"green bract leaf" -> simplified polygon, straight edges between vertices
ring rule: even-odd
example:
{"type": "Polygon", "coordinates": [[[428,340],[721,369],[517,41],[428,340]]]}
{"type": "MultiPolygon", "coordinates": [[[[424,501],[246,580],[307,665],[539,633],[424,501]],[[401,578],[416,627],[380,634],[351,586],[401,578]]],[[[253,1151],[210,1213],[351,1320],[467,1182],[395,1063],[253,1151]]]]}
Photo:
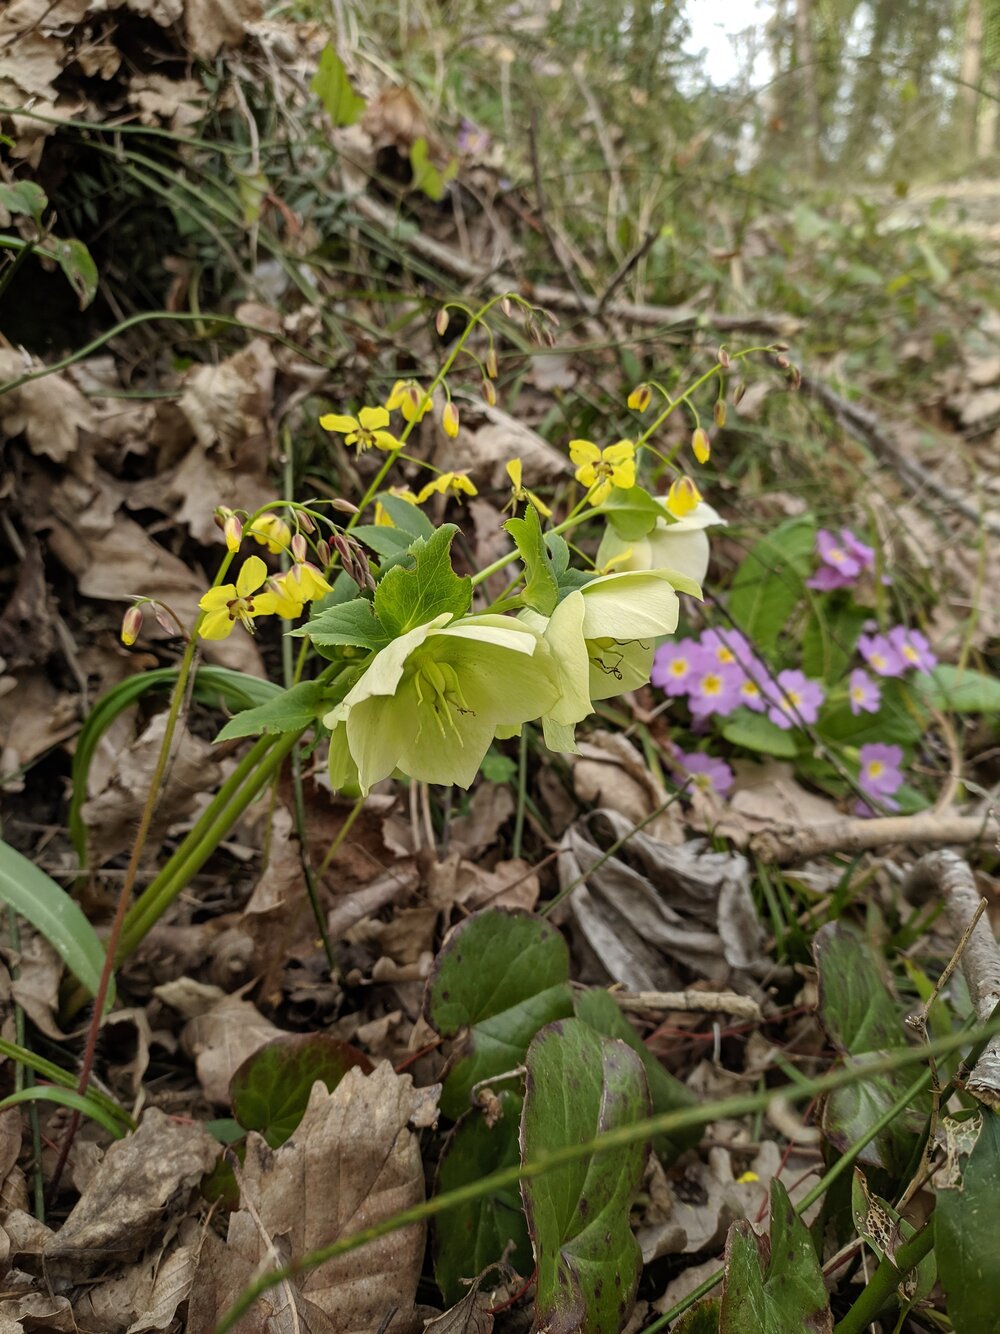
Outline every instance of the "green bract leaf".
{"type": "Polygon", "coordinates": [[[382,492],[376,498],[391,519],[397,529],[410,535],[411,539],[416,537],[431,538],[436,528],[420,507],[400,496],[387,492],[382,492]]]}
{"type": "Polygon", "coordinates": [[[749,1334],[750,1330],[770,1334],[825,1334],[833,1328],[828,1295],[809,1231],[797,1216],[783,1185],[775,1178],[771,1182],[769,1239],[758,1236],[747,1219],[732,1224],[726,1241],[725,1274],[719,1326],[720,1334],[749,1334]]]}
{"type": "Polygon", "coordinates": [[[626,541],[633,541],[645,536],[653,529],[660,518],[672,524],[673,518],[663,504],[639,485],[628,488],[615,488],[603,503],[601,508],[615,532],[626,541]]]}
{"type": "Polygon", "coordinates": [[[738,628],[763,651],[773,650],[802,594],[815,539],[815,526],[812,518],[796,518],[780,525],[757,543],[738,568],[733,579],[728,609],[738,628]]]}
{"type": "MultiPolygon", "coordinates": [[[[530,1274],[534,1263],[518,1186],[513,1185],[454,1208],[441,1215],[436,1225],[434,1253],[435,1277],[447,1303],[457,1302],[469,1287],[463,1280],[480,1273],[506,1255],[509,1263],[522,1277],[530,1274]]],[[[445,1145],[438,1169],[436,1194],[443,1193],[483,1178],[496,1170],[519,1163],[519,1124],[522,1102],[521,1093],[502,1088],[496,1095],[500,1116],[491,1127],[479,1109],[472,1109],[461,1118],[445,1145]]]]}
{"type": "MultiPolygon", "coordinates": [[[[79,906],[64,889],[9,844],[0,839],[0,899],[36,928],[56,951],[73,974],[92,996],[96,994],[105,960],[104,948],[79,906]]],[[[107,1005],[113,1003],[113,984],[109,990],[107,1005]]]]}
{"type": "Polygon", "coordinates": [[[948,665],[939,665],[929,674],[919,674],[914,677],[914,685],[927,704],[944,712],[1000,714],[1000,678],[948,665]]]}
{"type": "Polygon", "coordinates": [[[34,182],[26,180],[21,180],[8,183],[0,182],[0,206],[12,215],[29,215],[38,223],[41,219],[41,215],[48,201],[44,190],[34,182]]]}
{"type": "Polygon", "coordinates": [[[533,506],[529,504],[523,518],[512,518],[503,525],[514,541],[525,568],[525,584],[522,594],[524,604],[547,616],[551,614],[558,600],[559,586],[550,555],[545,545],[537,512],[533,506]]]}
{"type": "Polygon", "coordinates": [[[733,744],[757,752],[790,759],[796,755],[798,747],[793,731],[782,729],[762,715],[746,709],[738,709],[721,724],[722,735],[733,744]]]}
{"type": "MultiPolygon", "coordinates": [[[[647,1145],[638,1143],[579,1160],[522,1182],[522,1194],[537,1265],[535,1327],[589,1334],[613,1334],[624,1326],[631,1312],[641,1265],[641,1252],[629,1225],[629,1211],[643,1174],[647,1145]]],[[[526,1163],[561,1146],[584,1143],[607,1131],[639,1121],[648,1115],[649,1099],[642,1063],[636,1053],[622,1041],[602,1037],[579,1019],[552,1022],[534,1037],[526,1056],[526,1091],[521,1127],[522,1158],[526,1163]]]]}
{"type": "Polygon", "coordinates": [[[311,681],[294,686],[266,703],[238,714],[225,725],[216,738],[218,742],[240,737],[300,731],[311,723],[324,712],[323,696],[324,688],[323,683],[311,681]]]}
{"type": "MultiPolygon", "coordinates": [[[[812,947],[819,974],[819,1014],[825,1030],[847,1062],[862,1065],[876,1054],[907,1045],[900,1011],[884,979],[883,968],[871,945],[854,929],[841,922],[825,924],[815,936],[812,947]]],[[[823,1129],[832,1142],[842,1150],[864,1136],[870,1125],[895,1103],[913,1080],[902,1071],[859,1080],[856,1084],[834,1091],[824,1104],[823,1129]]],[[[860,1152],[859,1160],[899,1175],[905,1169],[930,1109],[930,1094],[925,1092],[917,1096],[903,1114],[897,1117],[860,1152]]]]}
{"type": "Polygon", "coordinates": [[[321,54],[316,73],[311,82],[310,87],[320,99],[335,126],[347,126],[357,122],[366,105],[366,100],[356,94],[347,75],[344,65],[331,44],[327,44],[321,54]]]}
{"type": "Polygon", "coordinates": [[[461,578],[455,574],[451,564],[450,549],[457,527],[447,523],[435,531],[428,540],[418,539],[409,547],[412,565],[401,564],[388,571],[380,581],[375,596],[375,612],[390,637],[398,636],[416,627],[426,624],[446,611],[455,617],[463,615],[470,607],[472,594],[470,577],[461,578]]]}
{"type": "Polygon", "coordinates": [[[443,172],[429,159],[427,139],[421,136],[412,143],[410,150],[410,157],[412,172],[412,188],[420,190],[433,200],[440,201],[444,196],[446,184],[456,176],[458,167],[457,159],[451,157],[443,172]]]}
{"type": "Polygon", "coordinates": [[[440,1105],[444,1114],[455,1119],[468,1108],[470,1089],[482,1080],[511,1070],[522,1062],[530,1040],[546,1022],[572,1014],[572,996],[568,985],[569,959],[566,943],[556,929],[538,918],[491,909],[472,915],[452,931],[443,944],[427,984],[424,1007],[427,1020],[443,1037],[455,1037],[464,1029],[469,1029],[456,1051],[445,1080],[440,1105]]]}
{"type": "MultiPolygon", "coordinates": [[[[574,998],[575,1017],[587,1023],[603,1036],[616,1038],[625,1042],[639,1055],[644,1067],[654,1115],[697,1105],[697,1097],[668,1071],[643,1042],[636,1030],[626,1018],[610,995],[604,990],[593,988],[577,993],[574,998]]],[[[701,1127],[691,1127],[673,1134],[657,1136],[652,1143],[660,1159],[672,1161],[683,1151],[697,1143],[701,1137],[701,1127]]]]}
{"type": "Polygon", "coordinates": [[[951,1142],[949,1155],[954,1184],[939,1189],[933,1217],[935,1253],[940,1281],[947,1295],[947,1312],[957,1334],[997,1334],[1000,1329],[1000,1267],[997,1263],[997,1237],[1000,1230],[1000,1116],[984,1108],[977,1136],[974,1123],[946,1121],[944,1127],[951,1142]]]}
{"type": "Polygon", "coordinates": [[[273,1149],[284,1143],[295,1131],[305,1111],[313,1084],[321,1080],[330,1091],[335,1089],[349,1068],[358,1067],[367,1075],[373,1068],[367,1055],[347,1043],[323,1033],[280,1035],[266,1044],[246,1059],[233,1075],[230,1084],[230,1096],[235,1117],[245,1129],[258,1131],[273,1149]]]}
{"type": "Polygon", "coordinates": [[[317,614],[307,624],[290,633],[297,637],[308,637],[318,646],[345,645],[377,650],[389,643],[389,638],[376,616],[371,601],[365,598],[356,598],[351,601],[332,607],[317,614]]]}
{"type": "Polygon", "coordinates": [[[78,297],[80,310],[85,309],[92,302],[97,291],[98,281],[98,271],[89,251],[83,242],[73,238],[54,241],[54,252],[61,269],[78,297]]]}

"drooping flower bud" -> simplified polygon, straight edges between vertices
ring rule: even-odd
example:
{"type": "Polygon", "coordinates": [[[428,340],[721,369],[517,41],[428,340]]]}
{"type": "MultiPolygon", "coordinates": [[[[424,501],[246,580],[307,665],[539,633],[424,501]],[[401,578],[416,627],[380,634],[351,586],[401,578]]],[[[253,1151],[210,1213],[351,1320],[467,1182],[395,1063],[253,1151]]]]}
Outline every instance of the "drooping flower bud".
{"type": "Polygon", "coordinates": [[[492,379],[497,377],[498,373],[498,362],[495,348],[492,344],[488,350],[486,355],[485,362],[486,374],[492,379]]]}
{"type": "Polygon", "coordinates": [[[666,501],[666,507],[672,516],[678,519],[682,519],[691,513],[703,499],[694,481],[686,476],[676,480],[671,484],[666,501]]]}
{"type": "Polygon", "coordinates": [[[737,385],[733,393],[733,405],[737,407],[742,400],[747,390],[747,385],[745,380],[740,380],[737,385]]]}
{"type": "Polygon", "coordinates": [[[359,513],[358,506],[346,499],[337,497],[332,499],[328,502],[331,508],[339,512],[351,515],[359,513]]]}
{"type": "Polygon", "coordinates": [[[482,382],[482,393],[485,400],[491,407],[496,406],[497,400],[497,395],[495,387],[491,380],[484,378],[482,382]]]}
{"type": "Polygon", "coordinates": [[[438,335],[442,337],[445,335],[450,321],[450,317],[446,308],[442,307],[438,312],[435,319],[435,325],[438,335]]]}
{"type": "Polygon", "coordinates": [[[693,452],[700,465],[707,462],[711,454],[711,442],[707,433],[703,428],[699,427],[693,431],[691,443],[693,452]]]}
{"type": "Polygon", "coordinates": [[[311,516],[304,510],[297,510],[297,518],[302,531],[310,534],[316,531],[316,526],[311,516]]]}
{"type": "Polygon", "coordinates": [[[325,539],[321,538],[317,541],[316,548],[317,558],[324,569],[331,563],[332,555],[331,549],[329,544],[325,539]]]}
{"type": "Polygon", "coordinates": [[[140,605],[132,605],[124,612],[120,633],[121,642],[127,646],[133,646],[141,630],[143,623],[143,613],[140,605]]]}
{"type": "Polygon", "coordinates": [[[788,369],[791,364],[790,360],[787,355],[781,354],[776,359],[777,366],[783,369],[788,369]]]}
{"type": "Polygon", "coordinates": [[[725,369],[729,369],[731,362],[730,355],[724,346],[720,346],[717,352],[717,359],[720,365],[725,369]]]}
{"type": "Polygon", "coordinates": [[[291,552],[293,560],[297,563],[305,562],[307,555],[307,546],[305,536],[301,533],[295,533],[291,539],[291,552]]]}
{"type": "Polygon", "coordinates": [[[627,405],[630,409],[643,412],[647,409],[651,401],[652,394],[650,386],[644,382],[634,387],[628,396],[627,405]]]}
{"type": "Polygon", "coordinates": [[[445,432],[449,437],[453,438],[457,437],[459,430],[459,410],[452,400],[445,405],[442,416],[442,425],[445,432]]]}
{"type": "Polygon", "coordinates": [[[727,413],[725,400],[719,398],[714,405],[714,421],[716,426],[720,429],[725,426],[727,413]]]}
{"type": "Polygon", "coordinates": [[[503,313],[508,319],[512,317],[513,311],[512,302],[508,296],[504,296],[500,303],[501,309],[503,313]]]}
{"type": "Polygon", "coordinates": [[[223,531],[228,551],[235,553],[239,551],[242,542],[243,530],[242,522],[238,515],[230,511],[224,519],[223,531]]]}

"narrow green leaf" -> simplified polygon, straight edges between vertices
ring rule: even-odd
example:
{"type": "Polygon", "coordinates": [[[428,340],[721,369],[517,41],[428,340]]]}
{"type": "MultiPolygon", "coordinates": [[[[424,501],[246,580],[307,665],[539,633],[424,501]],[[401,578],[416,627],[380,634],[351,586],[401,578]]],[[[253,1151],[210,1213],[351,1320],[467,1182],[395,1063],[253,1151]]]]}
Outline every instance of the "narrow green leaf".
{"type": "Polygon", "coordinates": [[[534,507],[529,504],[523,518],[511,518],[503,525],[515,543],[521,560],[525,568],[525,584],[521,594],[525,604],[546,616],[551,615],[558,601],[559,587],[557,577],[544,541],[538,515],[534,507]]]}
{"type": "Polygon", "coordinates": [[[129,1129],[135,1129],[134,1121],[123,1127],[119,1119],[111,1115],[103,1105],[86,1095],[80,1095],[76,1090],[62,1087],[37,1085],[24,1088],[0,1100],[0,1111],[24,1103],[36,1101],[46,1101],[69,1107],[99,1124],[116,1139],[122,1139],[129,1129]]]}
{"type": "MultiPolygon", "coordinates": [[[[63,888],[7,843],[0,839],[0,899],[36,928],[53,947],[73,974],[92,996],[96,994],[105,959],[104,948],[79,906],[63,888]]],[[[112,1004],[114,985],[110,988],[107,1004],[112,1004]]]]}
{"type": "Polygon", "coordinates": [[[366,105],[365,99],[356,94],[347,75],[345,67],[332,44],[327,44],[322,51],[316,73],[310,84],[311,90],[317,94],[335,126],[341,127],[351,125],[359,119],[366,105]]]}
{"type": "MultiPolygon", "coordinates": [[[[575,993],[574,1004],[576,1017],[587,1023],[603,1036],[617,1038],[627,1043],[642,1060],[650,1093],[653,1113],[657,1114],[696,1105],[697,1096],[670,1073],[644,1043],[636,1030],[623,1014],[609,993],[597,987],[575,993]]],[[[697,1143],[701,1136],[700,1128],[692,1127],[673,1136],[657,1136],[652,1143],[660,1159],[671,1162],[683,1151],[697,1143]]]]}
{"type": "MultiPolygon", "coordinates": [[[[954,1185],[939,1186],[933,1220],[938,1275],[947,1296],[947,1313],[957,1334],[1000,1334],[1000,1267],[997,1263],[997,1238],[1000,1233],[1000,1115],[983,1108],[981,1126],[973,1141],[968,1121],[959,1128],[967,1133],[964,1145],[952,1130],[953,1149],[950,1155],[954,1185]]],[[[956,1123],[945,1122],[946,1133],[956,1123]]]]}
{"type": "MultiPolygon", "coordinates": [[[[640,1142],[570,1163],[522,1183],[522,1195],[537,1264],[535,1328],[594,1334],[613,1334],[623,1328],[631,1315],[641,1264],[641,1252],[629,1224],[629,1212],[643,1175],[646,1143],[640,1142]]],[[[642,1063],[636,1053],[621,1040],[602,1037],[579,1019],[551,1022],[536,1035],[527,1052],[525,1101],[521,1125],[522,1160],[530,1161],[558,1147],[585,1142],[607,1131],[638,1122],[648,1115],[649,1097],[642,1063]]]]}
{"type": "Polygon", "coordinates": [[[721,723],[721,730],[724,738],[734,744],[749,750],[784,758],[791,758],[796,755],[798,747],[794,731],[781,729],[766,717],[746,709],[738,709],[721,723]]]}
{"type": "Polygon", "coordinates": [[[466,919],[447,936],[428,980],[423,1009],[428,1021],[442,1037],[453,1038],[466,1030],[450,1062],[440,1103],[443,1114],[454,1119],[468,1108],[470,1091],[477,1082],[509,1071],[522,1063],[530,1040],[545,1023],[571,1014],[573,1005],[569,984],[569,957],[566,943],[556,929],[540,919],[489,908],[466,919]]]}
{"type": "MultiPolygon", "coordinates": [[[[468,1284],[462,1281],[476,1275],[505,1256],[515,1272],[527,1278],[533,1268],[532,1252],[518,1186],[511,1185],[442,1214],[436,1222],[434,1241],[435,1278],[447,1303],[455,1303],[466,1293],[468,1284]]],[[[496,1108],[500,1116],[491,1124],[477,1107],[464,1114],[447,1140],[440,1159],[435,1193],[443,1193],[480,1179],[501,1168],[519,1163],[519,1124],[522,1102],[520,1093],[504,1087],[498,1090],[496,1108]]]]}
{"type": "Polygon", "coordinates": [[[289,633],[296,637],[309,637],[313,643],[322,646],[345,645],[377,650],[389,643],[389,637],[376,617],[372,603],[367,598],[356,598],[351,601],[327,609],[317,614],[305,625],[289,633]]]}
{"type": "Polygon", "coordinates": [[[808,1229],[798,1217],[781,1182],[776,1177],[771,1182],[769,1238],[759,1237],[748,1220],[739,1220],[731,1226],[726,1243],[724,1284],[719,1325],[720,1334],[747,1334],[751,1331],[765,1331],[769,1334],[828,1334],[834,1326],[822,1273],[808,1229]]]}
{"type": "Polygon", "coordinates": [[[764,652],[774,650],[781,632],[785,627],[802,596],[815,538],[815,524],[810,516],[785,521],[757,543],[735,572],[729,598],[728,611],[738,627],[764,652]]]}
{"type": "Polygon", "coordinates": [[[305,1111],[313,1084],[321,1080],[330,1091],[335,1089],[349,1068],[358,1067],[367,1075],[373,1067],[367,1056],[349,1044],[324,1033],[282,1034],[251,1054],[233,1074],[230,1084],[230,1096],[235,1117],[245,1129],[259,1132],[273,1149],[282,1144],[294,1133],[305,1111]]]}
{"type": "Polygon", "coordinates": [[[917,674],[914,679],[914,684],[927,705],[945,712],[966,713],[981,713],[995,716],[1000,714],[1000,677],[990,676],[968,669],[943,664],[938,666],[929,674],[917,674]]]}
{"type": "Polygon", "coordinates": [[[457,617],[465,613],[471,604],[471,578],[457,576],[452,568],[450,549],[457,527],[452,524],[443,525],[427,540],[419,539],[410,546],[408,561],[389,570],[379,582],[375,596],[375,613],[391,638],[425,624],[446,611],[457,617]]]}
{"type": "MultiPolygon", "coordinates": [[[[41,1075],[43,1079],[62,1087],[75,1089],[79,1081],[79,1075],[65,1070],[28,1049],[6,1039],[0,1038],[0,1054],[23,1065],[41,1075]]],[[[91,1088],[86,1095],[92,1100],[100,1104],[111,1117],[117,1120],[127,1128],[134,1128],[134,1122],[127,1112],[116,1104],[112,1098],[95,1088],[91,1088]]]]}
{"type": "Polygon", "coordinates": [[[64,274],[78,297],[80,310],[84,309],[91,304],[96,294],[98,285],[98,272],[92,256],[84,243],[74,238],[54,241],[54,249],[57,261],[64,274]]]}
{"type": "Polygon", "coordinates": [[[240,712],[223,727],[216,738],[216,743],[241,737],[300,731],[315,721],[323,712],[324,685],[316,680],[293,686],[265,704],[240,712]]]}

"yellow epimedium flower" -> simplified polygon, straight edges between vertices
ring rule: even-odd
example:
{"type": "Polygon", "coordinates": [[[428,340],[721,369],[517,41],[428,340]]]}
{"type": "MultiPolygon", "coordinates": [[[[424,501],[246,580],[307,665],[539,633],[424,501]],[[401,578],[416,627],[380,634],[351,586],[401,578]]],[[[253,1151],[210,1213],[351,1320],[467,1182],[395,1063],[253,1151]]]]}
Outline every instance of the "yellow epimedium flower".
{"type": "Polygon", "coordinates": [[[297,619],[302,612],[304,603],[289,585],[287,573],[269,577],[267,584],[267,591],[275,597],[275,614],[284,619],[291,620],[297,619]]]}
{"type": "Polygon", "coordinates": [[[569,449],[571,460],[577,466],[575,477],[588,491],[588,497],[592,505],[600,505],[610,494],[613,488],[627,489],[636,484],[635,444],[630,440],[622,440],[603,449],[590,441],[578,439],[570,442],[569,449]]]}
{"type": "Polygon", "coordinates": [[[516,458],[506,463],[506,472],[512,484],[512,492],[511,505],[515,508],[517,503],[529,503],[545,518],[551,517],[552,511],[536,494],[524,487],[522,483],[523,470],[522,459],[516,458]]]}
{"type": "Polygon", "coordinates": [[[199,630],[200,638],[212,640],[228,638],[238,621],[251,635],[255,630],[255,619],[260,616],[276,614],[278,607],[278,599],[273,591],[260,592],[268,577],[267,567],[262,559],[252,555],[244,563],[234,584],[229,584],[210,589],[199,601],[199,608],[206,614],[199,630]]]}
{"type": "Polygon", "coordinates": [[[432,399],[416,381],[410,379],[406,380],[397,380],[393,385],[385,405],[387,412],[400,410],[404,419],[407,423],[421,420],[432,409],[432,399]]]}
{"type": "Polygon", "coordinates": [[[323,721],[331,730],[330,769],[333,784],[352,777],[355,765],[362,792],[397,770],[419,781],[470,786],[498,729],[515,728],[547,711],[557,700],[557,688],[548,647],[536,632],[515,618],[490,614],[453,619],[449,612],[400,636],[376,654],[362,677],[323,721]]]}
{"type": "Polygon", "coordinates": [[[672,483],[664,503],[669,513],[677,519],[683,519],[695,511],[697,507],[702,501],[702,497],[695,483],[689,477],[681,477],[672,483]]]}
{"type": "Polygon", "coordinates": [[[416,504],[422,504],[433,494],[451,495],[460,499],[462,495],[477,496],[478,490],[465,473],[445,472],[440,474],[422,488],[416,498],[416,504]]]}
{"type": "Polygon", "coordinates": [[[301,603],[319,599],[332,591],[332,586],[316,566],[306,560],[292,565],[285,575],[285,585],[290,595],[301,603]]]}
{"type": "Polygon", "coordinates": [[[272,512],[266,512],[255,519],[248,533],[259,544],[266,547],[273,555],[288,549],[291,539],[291,531],[284,519],[272,512]]]}
{"type": "Polygon", "coordinates": [[[386,429],[390,421],[389,411],[384,407],[363,407],[356,417],[344,414],[325,414],[319,418],[319,425],[328,432],[343,434],[347,445],[355,445],[359,453],[374,446],[388,452],[402,448],[402,443],[386,429]]]}
{"type": "MultiPolygon", "coordinates": [[[[375,502],[374,525],[379,526],[394,527],[396,526],[392,518],[380,501],[375,502]]],[[[414,492],[402,487],[389,487],[389,493],[414,505],[418,505],[418,498],[414,492]]]]}
{"type": "Polygon", "coordinates": [[[692,434],[691,446],[696,459],[699,464],[704,465],[709,459],[711,455],[711,442],[707,433],[702,427],[697,427],[692,434]]]}
{"type": "Polygon", "coordinates": [[[630,392],[627,399],[627,406],[634,411],[644,412],[651,402],[652,394],[649,384],[641,383],[630,392]]]}

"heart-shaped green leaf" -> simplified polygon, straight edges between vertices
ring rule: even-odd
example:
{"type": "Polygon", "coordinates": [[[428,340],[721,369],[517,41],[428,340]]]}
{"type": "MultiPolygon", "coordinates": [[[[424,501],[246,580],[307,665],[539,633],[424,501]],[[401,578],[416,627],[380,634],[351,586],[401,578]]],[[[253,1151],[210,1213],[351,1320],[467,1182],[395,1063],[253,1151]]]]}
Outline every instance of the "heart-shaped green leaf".
{"type": "Polygon", "coordinates": [[[263,1046],[246,1059],[233,1075],[230,1084],[230,1096],[235,1117],[245,1129],[258,1131],[272,1148],[282,1145],[296,1129],[304,1113],[313,1084],[319,1079],[332,1091],[350,1068],[357,1066],[366,1074],[372,1070],[371,1062],[363,1052],[326,1033],[281,1035],[263,1046]]]}

